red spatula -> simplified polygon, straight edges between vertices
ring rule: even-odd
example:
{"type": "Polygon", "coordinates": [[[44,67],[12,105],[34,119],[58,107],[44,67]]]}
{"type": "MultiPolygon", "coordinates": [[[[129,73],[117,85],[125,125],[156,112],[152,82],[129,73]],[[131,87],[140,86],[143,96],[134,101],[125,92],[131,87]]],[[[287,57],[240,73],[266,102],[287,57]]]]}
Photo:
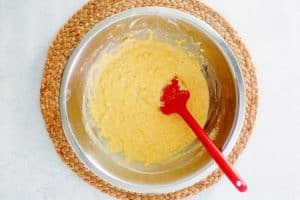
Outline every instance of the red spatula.
{"type": "Polygon", "coordinates": [[[235,187],[241,192],[247,191],[247,186],[243,179],[239,175],[234,169],[232,165],[227,161],[220,151],[210,139],[205,132],[190,113],[186,106],[186,104],[190,96],[189,90],[182,90],[179,85],[177,77],[174,77],[170,83],[164,87],[162,95],[160,99],[162,103],[160,109],[163,113],[168,115],[174,113],[179,114],[194,132],[212,157],[235,187]]]}

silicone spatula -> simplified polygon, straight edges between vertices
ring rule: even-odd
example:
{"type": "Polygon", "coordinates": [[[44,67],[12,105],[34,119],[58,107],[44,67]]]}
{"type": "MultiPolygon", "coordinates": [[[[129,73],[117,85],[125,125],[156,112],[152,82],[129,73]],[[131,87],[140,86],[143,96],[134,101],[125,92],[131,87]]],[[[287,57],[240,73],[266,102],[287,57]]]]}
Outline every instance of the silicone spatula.
{"type": "Polygon", "coordinates": [[[175,76],[163,89],[161,98],[160,99],[161,103],[160,109],[164,114],[169,115],[175,113],[181,116],[183,119],[194,132],[205,147],[208,152],[235,187],[241,192],[245,192],[247,190],[247,186],[245,182],[235,170],[231,164],[227,161],[219,149],[215,145],[205,132],[203,128],[199,125],[187,108],[186,104],[190,96],[189,90],[185,89],[181,89],[180,87],[178,78],[175,76]]]}

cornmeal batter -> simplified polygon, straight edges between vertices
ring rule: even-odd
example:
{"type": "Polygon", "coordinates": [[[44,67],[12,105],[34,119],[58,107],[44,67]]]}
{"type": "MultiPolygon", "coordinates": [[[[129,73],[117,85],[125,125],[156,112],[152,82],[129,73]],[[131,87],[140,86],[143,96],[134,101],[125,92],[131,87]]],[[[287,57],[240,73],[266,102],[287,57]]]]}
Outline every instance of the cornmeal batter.
{"type": "Polygon", "coordinates": [[[186,87],[190,92],[191,96],[188,102],[188,107],[199,123],[203,126],[207,118],[209,103],[209,96],[208,87],[204,77],[200,70],[199,57],[194,56],[192,53],[188,53],[179,46],[169,44],[148,39],[142,40],[128,39],[119,45],[115,51],[106,54],[94,64],[93,69],[104,68],[97,79],[91,84],[87,86],[93,89],[89,97],[88,105],[93,123],[102,130],[98,133],[106,139],[109,149],[114,152],[123,152],[127,161],[140,161],[146,165],[154,164],[167,159],[194,141],[196,136],[180,117],[175,114],[169,116],[162,114],[159,109],[161,92],[163,88],[175,75],[183,81],[186,87]]]}

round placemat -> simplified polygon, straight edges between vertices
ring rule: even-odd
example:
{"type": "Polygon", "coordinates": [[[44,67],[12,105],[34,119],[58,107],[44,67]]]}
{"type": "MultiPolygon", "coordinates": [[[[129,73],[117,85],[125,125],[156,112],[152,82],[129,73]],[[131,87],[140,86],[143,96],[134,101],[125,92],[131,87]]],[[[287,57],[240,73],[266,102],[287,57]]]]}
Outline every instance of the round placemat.
{"type": "Polygon", "coordinates": [[[231,163],[235,162],[238,157],[246,145],[252,130],[256,116],[258,96],[256,74],[249,53],[237,33],[223,17],[213,10],[198,0],[129,0],[91,0],[72,17],[61,29],[52,43],[49,50],[44,68],[40,91],[40,104],[42,113],[49,135],[58,154],[61,158],[77,175],[90,184],[102,191],[116,198],[121,199],[181,199],[195,194],[217,182],[221,176],[222,172],[220,170],[216,170],[204,179],[193,185],[184,189],[174,192],[161,195],[153,194],[140,194],[127,191],[116,187],[104,181],[88,170],[75,154],[68,142],[63,131],[62,125],[59,112],[59,91],[62,74],[66,64],[73,50],[85,34],[103,19],[124,10],[136,7],[151,6],[163,6],[178,9],[191,14],[203,20],[216,30],[222,36],[233,51],[241,67],[245,85],[247,101],[245,118],[242,130],[239,139],[228,158],[231,163]]]}

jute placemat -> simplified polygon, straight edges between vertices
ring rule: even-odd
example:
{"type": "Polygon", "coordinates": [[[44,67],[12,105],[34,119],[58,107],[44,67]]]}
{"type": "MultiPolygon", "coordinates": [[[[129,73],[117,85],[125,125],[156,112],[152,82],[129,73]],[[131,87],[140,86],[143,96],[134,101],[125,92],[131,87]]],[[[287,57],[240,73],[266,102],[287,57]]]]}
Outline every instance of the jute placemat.
{"type": "Polygon", "coordinates": [[[50,47],[44,69],[40,91],[40,103],[41,109],[49,135],[57,152],[61,158],[77,175],[90,184],[102,191],[116,198],[121,199],[181,199],[195,194],[217,182],[222,174],[218,169],[204,179],[189,187],[179,191],[162,195],[148,195],[129,192],[115,187],[101,179],[87,169],[84,165],[77,157],[71,148],[67,140],[63,131],[59,113],[59,91],[62,74],[67,61],[71,53],[83,36],[99,22],[105,18],[122,11],[130,8],[148,6],[162,6],[179,9],[195,16],[205,21],[217,31],[222,36],[232,49],[240,64],[245,82],[247,102],[245,119],[240,137],[234,148],[228,158],[230,162],[234,162],[245,147],[253,127],[256,115],[258,98],[257,85],[255,70],[248,52],[245,46],[236,32],[226,20],[216,12],[201,2],[196,0],[97,0],[91,0],[72,17],[61,29],[52,43],[50,47]]]}

